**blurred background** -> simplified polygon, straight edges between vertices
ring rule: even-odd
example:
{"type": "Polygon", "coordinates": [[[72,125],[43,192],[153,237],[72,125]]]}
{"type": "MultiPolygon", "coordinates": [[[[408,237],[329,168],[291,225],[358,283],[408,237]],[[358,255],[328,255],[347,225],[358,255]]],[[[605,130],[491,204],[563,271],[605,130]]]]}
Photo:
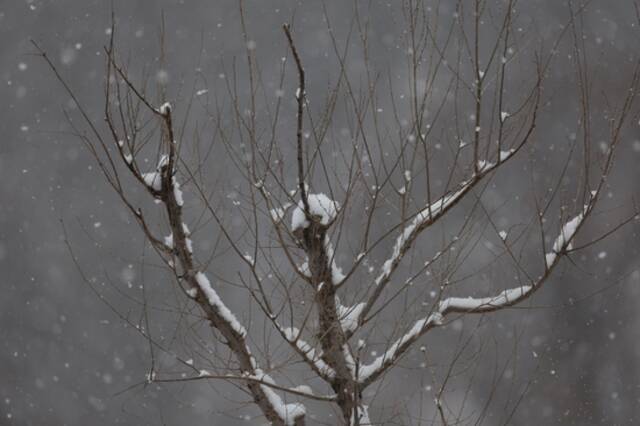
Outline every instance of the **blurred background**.
{"type": "MultiPolygon", "coordinates": [[[[98,290],[140,293],[145,282],[158,299],[174,305],[176,295],[153,265],[157,260],[109,187],[79,139],[71,135],[63,110],[78,121],[77,110],[29,41],[35,39],[57,65],[93,119],[101,125],[103,104],[104,44],[108,44],[112,2],[88,0],[15,0],[0,3],[0,271],[0,425],[216,425],[263,424],[254,409],[237,403],[245,399],[230,385],[204,382],[143,385],[151,359],[148,342],[108,308],[82,279],[65,243],[65,228],[81,268],[98,290]]],[[[639,222],[635,221],[564,263],[525,310],[500,313],[472,323],[457,321],[423,340],[445,359],[461,344],[463,330],[476,330],[476,340],[461,375],[464,385],[447,390],[451,404],[468,403],[462,423],[525,425],[631,425],[640,423],[640,257],[639,222]],[[487,396],[498,388],[485,412],[487,396]],[[525,391],[516,408],[513,403],[525,391]]],[[[114,1],[120,59],[164,86],[179,115],[185,113],[185,102],[193,91],[213,90],[235,60],[245,60],[238,3],[230,0],[150,1],[114,1]],[[164,62],[159,50],[162,18],[165,22],[164,62]]],[[[282,56],[287,52],[280,25],[294,17],[296,42],[307,69],[310,101],[324,97],[328,81],[336,79],[335,57],[323,15],[325,6],[338,41],[345,44],[355,9],[352,2],[245,1],[247,26],[267,87],[277,87],[282,56]]],[[[518,196],[531,188],[531,174],[521,174],[523,167],[540,167],[534,178],[543,188],[562,164],[556,153],[566,152],[567,142],[575,137],[579,113],[570,46],[562,45],[544,84],[545,97],[531,158],[504,168],[483,196],[509,223],[527,214],[527,205],[518,204],[518,196]]],[[[594,96],[592,115],[596,145],[607,132],[607,107],[620,101],[637,55],[640,32],[632,1],[593,0],[582,15],[594,96]]],[[[383,424],[432,424],[437,383],[419,354],[411,353],[386,385],[371,408],[372,419],[383,424]]],[[[636,118],[626,129],[602,205],[581,236],[586,241],[607,231],[629,212],[640,193],[640,131],[636,118]]],[[[400,40],[404,29],[400,2],[362,2],[360,12],[370,17],[371,52],[377,71],[397,75],[406,72],[400,40]]],[[[518,31],[530,32],[531,48],[549,49],[570,15],[564,1],[534,0],[518,6],[518,31]]],[[[243,182],[229,168],[222,149],[216,148],[205,164],[221,185],[220,192],[230,203],[235,196],[227,190],[243,182]]],[[[173,340],[174,318],[154,313],[155,335],[173,340]]],[[[203,230],[196,249],[211,252],[217,239],[203,230]]],[[[240,264],[221,255],[212,260],[212,265],[224,265],[232,273],[240,264]]],[[[330,414],[310,405],[318,424],[332,424],[330,414]]],[[[363,70],[361,56],[356,52],[348,69],[355,77],[363,70]]],[[[140,308],[123,304],[121,309],[134,323],[140,319],[140,308]]],[[[170,368],[176,361],[163,354],[156,361],[170,368]]],[[[191,120],[206,120],[204,109],[192,111],[191,120]]],[[[293,105],[288,105],[283,123],[293,123],[293,105]]],[[[452,5],[443,5],[442,16],[453,15],[452,5]]],[[[246,94],[246,81],[240,77],[238,84],[246,94]]]]}

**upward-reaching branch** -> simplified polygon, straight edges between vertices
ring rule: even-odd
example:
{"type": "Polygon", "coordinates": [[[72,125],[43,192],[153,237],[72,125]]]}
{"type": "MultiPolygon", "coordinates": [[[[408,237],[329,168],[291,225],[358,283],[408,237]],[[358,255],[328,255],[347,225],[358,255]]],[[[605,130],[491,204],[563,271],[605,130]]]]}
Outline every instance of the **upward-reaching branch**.
{"type": "Polygon", "coordinates": [[[289,46],[292,52],[297,69],[299,84],[295,95],[297,102],[297,117],[296,134],[297,152],[298,182],[299,188],[304,208],[305,216],[309,219],[310,212],[307,194],[305,184],[304,157],[303,148],[303,119],[305,99],[306,94],[305,90],[305,74],[303,66],[292,37],[289,25],[285,23],[282,28],[287,38],[289,46]]]}

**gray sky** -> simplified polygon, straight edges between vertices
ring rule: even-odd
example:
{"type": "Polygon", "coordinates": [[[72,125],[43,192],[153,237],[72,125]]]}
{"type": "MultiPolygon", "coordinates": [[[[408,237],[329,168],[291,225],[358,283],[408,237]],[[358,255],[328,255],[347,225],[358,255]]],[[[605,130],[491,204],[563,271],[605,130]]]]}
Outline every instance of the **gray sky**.
{"type": "MultiPolygon", "coordinates": [[[[48,52],[96,122],[102,119],[104,56],[102,48],[108,41],[111,2],[70,0],[53,1],[17,0],[0,4],[0,188],[0,267],[3,272],[0,306],[0,424],[15,425],[65,424],[204,425],[262,424],[259,419],[247,422],[243,416],[257,413],[234,403],[243,396],[228,386],[214,383],[132,386],[144,380],[150,360],[148,343],[108,309],[82,280],[64,243],[63,222],[86,276],[95,277],[97,287],[112,295],[111,285],[130,291],[147,281],[158,300],[173,297],[161,275],[153,270],[154,254],[143,250],[143,237],[97,171],[93,161],[78,139],[70,135],[63,108],[78,120],[76,109],[28,41],[33,38],[48,52]]],[[[484,321],[479,333],[500,347],[519,348],[499,381],[501,391],[483,424],[495,425],[514,375],[521,387],[531,379],[529,391],[509,424],[620,425],[640,423],[640,343],[638,230],[638,221],[575,257],[575,266],[567,262],[524,312],[501,313],[484,321]]],[[[238,8],[235,1],[114,1],[120,56],[139,71],[145,65],[154,76],[161,68],[168,73],[167,95],[183,114],[188,90],[219,87],[220,75],[244,54],[238,8]],[[158,63],[159,31],[163,12],[166,24],[166,68],[158,63]]],[[[277,81],[280,59],[287,51],[280,25],[295,15],[294,30],[308,73],[310,99],[321,99],[328,80],[336,76],[335,61],[319,2],[259,1],[246,1],[247,25],[267,84],[277,81]]],[[[534,161],[507,168],[486,194],[492,207],[508,201],[504,218],[518,217],[527,206],[509,202],[530,184],[521,167],[540,167],[539,185],[546,183],[544,174],[561,166],[555,152],[563,150],[577,126],[577,100],[569,50],[563,45],[545,84],[545,103],[535,137],[534,161]]],[[[632,2],[594,0],[583,18],[593,80],[595,138],[606,136],[607,101],[618,103],[640,39],[632,2]]],[[[626,131],[604,201],[584,236],[591,239],[613,226],[640,195],[640,136],[635,122],[626,131]]],[[[380,72],[398,73],[402,68],[402,54],[395,46],[402,30],[400,7],[375,0],[367,13],[371,13],[373,62],[380,72]]],[[[536,0],[521,6],[519,17],[533,47],[548,48],[569,16],[564,1],[536,0]]],[[[405,382],[420,387],[420,373],[402,368],[380,397],[390,408],[379,416],[383,420],[402,407],[433,409],[430,389],[422,399],[391,400],[405,382]]],[[[505,362],[512,354],[495,356],[496,348],[488,342],[478,360],[478,374],[473,383],[470,406],[480,408],[492,379],[495,358],[505,362]]],[[[354,8],[351,2],[327,1],[326,5],[339,42],[345,42],[354,8]]],[[[221,148],[209,160],[211,177],[221,180],[225,192],[239,177],[227,173],[221,148]]],[[[456,344],[456,327],[473,327],[473,322],[453,324],[432,339],[440,356],[456,344]]],[[[170,339],[173,321],[156,314],[158,334],[170,339]]],[[[355,53],[349,71],[355,75],[360,72],[361,58],[355,53]]],[[[199,249],[211,248],[215,238],[204,235],[199,249]]],[[[176,361],[162,355],[158,361],[170,369],[176,361]]],[[[196,120],[207,120],[203,110],[193,113],[196,120]]],[[[225,264],[225,259],[216,258],[212,265],[225,264]]],[[[420,364],[417,355],[407,362],[420,364]]]]}

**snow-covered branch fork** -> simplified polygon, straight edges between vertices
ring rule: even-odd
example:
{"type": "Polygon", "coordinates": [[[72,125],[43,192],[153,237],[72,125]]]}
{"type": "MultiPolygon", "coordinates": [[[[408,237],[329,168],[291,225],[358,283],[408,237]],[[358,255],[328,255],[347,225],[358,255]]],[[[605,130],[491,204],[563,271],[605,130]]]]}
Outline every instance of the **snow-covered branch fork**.
{"type": "MultiPolygon", "coordinates": [[[[481,289],[471,276],[472,289],[462,290],[449,282],[468,255],[449,256],[450,248],[471,240],[478,211],[484,211],[489,225],[495,224],[483,201],[484,191],[504,169],[531,154],[544,105],[543,83],[565,33],[580,34],[573,19],[561,33],[551,52],[533,52],[526,68],[529,85],[509,86],[511,63],[526,55],[514,47],[531,45],[514,39],[514,3],[509,1],[494,39],[481,50],[481,15],[489,12],[476,0],[475,11],[459,10],[475,23],[473,33],[453,19],[446,40],[435,40],[432,30],[439,16],[431,17],[422,3],[404,5],[408,24],[403,34],[409,67],[399,92],[392,78],[383,92],[377,71],[366,73],[365,85],[348,68],[348,48],[337,41],[330,20],[325,16],[335,55],[337,80],[323,96],[313,92],[313,70],[304,70],[305,53],[288,25],[284,25],[283,50],[276,100],[257,96],[267,92],[246,23],[241,1],[242,32],[247,46],[248,100],[240,99],[235,81],[223,83],[213,108],[206,108],[207,122],[213,122],[213,139],[221,141],[230,161],[209,161],[196,140],[185,139],[179,103],[168,103],[163,89],[154,102],[142,83],[134,83],[115,53],[115,27],[106,48],[105,129],[95,123],[47,55],[34,44],[78,107],[91,136],[72,125],[96,161],[103,176],[133,217],[173,280],[184,303],[197,311],[203,328],[214,331],[213,343],[197,336],[199,345],[216,350],[194,350],[201,358],[182,362],[190,373],[182,377],[150,374],[148,380],[166,383],[196,380],[226,381],[242,388],[270,424],[303,426],[308,419],[304,400],[327,404],[333,408],[317,416],[335,415],[343,425],[371,425],[368,387],[380,382],[427,333],[459,316],[491,313],[519,305],[539,291],[565,257],[576,251],[576,241],[605,191],[616,151],[639,88],[639,69],[636,64],[620,104],[610,114],[607,147],[594,159],[590,122],[579,122],[583,134],[573,142],[556,180],[542,197],[532,196],[536,209],[526,230],[516,239],[495,228],[505,257],[517,272],[514,284],[481,289]],[[233,200],[228,209],[215,199],[202,176],[213,169],[245,179],[223,198],[233,200]],[[199,228],[216,233],[229,267],[211,265],[195,237],[199,228]],[[428,260],[420,258],[431,248],[420,239],[447,219],[458,224],[457,232],[441,232],[444,248],[428,260]],[[568,203],[558,200],[567,172],[579,176],[568,180],[576,195],[568,203]],[[538,257],[525,265],[515,253],[515,239],[538,257]],[[446,58],[461,45],[469,52],[469,66],[446,58]],[[379,103],[380,93],[390,93],[388,124],[379,103]],[[397,308],[402,295],[405,300],[427,300],[417,310],[411,301],[397,308]],[[367,356],[363,348],[376,344],[384,348],[367,356]],[[350,124],[334,117],[339,104],[350,124]],[[134,189],[142,190],[149,203],[135,199],[134,189]],[[438,262],[447,263],[446,273],[434,274],[438,262]],[[317,110],[310,107],[322,97],[327,103],[317,110]],[[241,297],[243,309],[232,308],[241,297]],[[264,316],[252,322],[256,310],[264,316]],[[280,123],[287,114],[292,123],[280,123]],[[227,290],[240,296],[227,298],[227,290]]],[[[357,25],[364,58],[368,58],[368,25],[357,25]]],[[[580,90],[581,111],[588,116],[591,95],[580,90]]],[[[586,75],[586,63],[576,60],[577,75],[586,75]]],[[[573,55],[580,57],[582,43],[573,43],[573,55]]],[[[194,92],[192,100],[209,90],[194,92]]]]}

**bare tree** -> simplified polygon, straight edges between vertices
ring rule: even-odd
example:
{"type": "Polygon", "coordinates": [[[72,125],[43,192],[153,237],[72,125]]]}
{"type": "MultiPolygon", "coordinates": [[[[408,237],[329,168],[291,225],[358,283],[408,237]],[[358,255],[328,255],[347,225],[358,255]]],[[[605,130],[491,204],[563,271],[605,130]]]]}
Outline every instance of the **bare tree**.
{"type": "MultiPolygon", "coordinates": [[[[441,4],[407,0],[400,5],[406,25],[403,41],[406,73],[398,80],[377,70],[368,53],[371,24],[356,2],[347,42],[338,41],[328,15],[324,16],[338,68],[336,80],[322,93],[309,92],[307,78],[321,78],[304,67],[304,52],[298,50],[293,25],[282,26],[285,53],[275,98],[264,84],[240,1],[242,35],[246,46],[246,98],[237,87],[242,76],[236,65],[204,108],[212,124],[205,138],[200,127],[187,137],[185,128],[196,94],[188,95],[181,124],[162,87],[154,94],[145,80],[137,84],[115,48],[115,26],[105,53],[104,127],[88,114],[44,51],[35,46],[78,106],[88,133],[69,121],[95,159],[103,175],[133,217],[187,303],[180,308],[215,331],[215,353],[196,347],[206,338],[199,336],[192,353],[176,355],[183,367],[180,375],[156,370],[152,363],[148,382],[223,380],[243,386],[268,422],[277,425],[305,425],[307,400],[335,408],[342,425],[372,425],[366,389],[375,387],[426,334],[460,316],[483,315],[511,308],[532,297],[565,259],[617,229],[585,242],[576,238],[594,211],[607,183],[617,145],[633,107],[640,76],[636,63],[621,98],[609,108],[609,130],[603,150],[593,146],[591,107],[593,99],[587,56],[583,46],[579,15],[585,11],[568,3],[568,19],[552,47],[538,49],[530,33],[515,31],[516,0],[508,0],[491,7],[485,1],[459,2],[449,26],[441,16],[441,4]],[[499,168],[534,155],[535,130],[544,101],[544,80],[562,43],[568,44],[573,57],[580,112],[576,133],[552,187],[536,188],[518,200],[530,207],[530,221],[502,231],[482,198],[486,189],[496,182],[499,168]],[[201,224],[211,220],[216,226],[220,252],[243,263],[240,271],[209,271],[206,257],[196,252],[191,223],[201,224]],[[204,177],[204,170],[229,161],[245,179],[234,205],[226,209],[204,177]],[[484,268],[468,268],[469,256],[489,234],[499,243],[484,268]],[[504,288],[477,284],[478,271],[493,267],[513,283],[504,288]],[[364,71],[356,79],[349,67],[353,44],[359,45],[364,71]],[[241,291],[242,312],[233,312],[220,294],[241,291]],[[447,221],[428,249],[417,250],[418,240],[447,221]],[[143,207],[132,192],[136,188],[144,190],[155,203],[143,207]],[[224,146],[224,160],[208,157],[214,141],[224,146]],[[246,313],[258,308],[262,319],[250,321],[246,313]],[[363,349],[374,345],[382,349],[372,358],[363,349]],[[231,225],[226,211],[231,211],[242,231],[231,225]],[[152,220],[152,210],[162,210],[162,220],[152,220]],[[316,390],[293,379],[311,380],[316,390]],[[508,79],[517,70],[518,82],[508,79]],[[154,167],[144,162],[154,156],[154,167]],[[423,253],[440,244],[430,255],[423,253]]],[[[436,397],[436,411],[441,424],[460,423],[460,414],[446,407],[442,396],[452,369],[448,369],[436,397]]],[[[153,339],[147,326],[139,329],[156,349],[176,352],[153,339]]]]}

